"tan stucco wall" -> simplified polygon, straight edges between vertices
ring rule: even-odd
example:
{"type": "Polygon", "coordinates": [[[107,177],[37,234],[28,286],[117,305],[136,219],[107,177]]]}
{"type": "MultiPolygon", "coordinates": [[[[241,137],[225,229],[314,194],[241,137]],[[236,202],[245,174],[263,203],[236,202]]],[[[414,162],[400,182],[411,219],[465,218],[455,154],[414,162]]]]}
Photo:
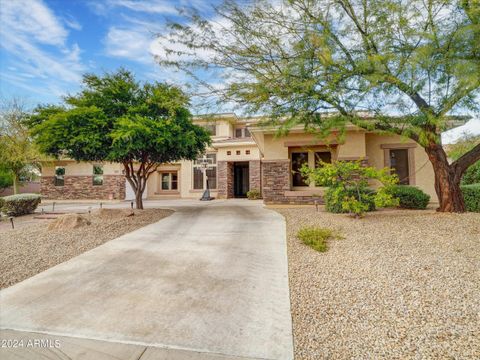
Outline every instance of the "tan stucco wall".
{"type": "Polygon", "coordinates": [[[256,160],[260,160],[260,151],[256,145],[247,146],[243,146],[233,145],[228,147],[219,148],[217,152],[217,161],[243,161],[256,160]],[[250,155],[246,153],[247,150],[250,151],[250,155]],[[227,154],[229,150],[232,154],[228,155],[227,154]],[[237,155],[237,151],[240,151],[240,155],[237,155]]]}
{"type": "MultiPolygon", "coordinates": [[[[311,134],[299,133],[291,133],[282,137],[276,137],[272,134],[264,134],[264,160],[270,160],[289,159],[289,149],[286,143],[304,142],[307,143],[304,147],[308,147],[309,144],[314,144],[323,140],[311,134]]],[[[339,141],[337,156],[341,158],[357,158],[366,156],[365,139],[365,133],[362,131],[348,131],[343,140],[339,141]]],[[[336,141],[334,134],[326,140],[326,143],[336,141]]]]}
{"type": "Polygon", "coordinates": [[[103,164],[104,175],[122,175],[123,166],[122,164],[112,163],[105,163],[97,162],[93,163],[89,162],[62,161],[58,161],[42,165],[42,176],[55,176],[55,166],[65,166],[65,176],[88,176],[93,175],[93,164],[103,164]]]}
{"type": "Polygon", "coordinates": [[[436,203],[437,199],[434,187],[434,177],[433,168],[423,148],[412,140],[407,140],[399,136],[393,135],[366,134],[366,144],[368,161],[370,165],[379,168],[383,168],[385,165],[385,158],[384,151],[381,147],[381,145],[388,144],[416,144],[417,146],[413,149],[414,153],[415,171],[414,175],[415,179],[415,184],[411,184],[418,187],[431,196],[431,201],[436,203]]]}

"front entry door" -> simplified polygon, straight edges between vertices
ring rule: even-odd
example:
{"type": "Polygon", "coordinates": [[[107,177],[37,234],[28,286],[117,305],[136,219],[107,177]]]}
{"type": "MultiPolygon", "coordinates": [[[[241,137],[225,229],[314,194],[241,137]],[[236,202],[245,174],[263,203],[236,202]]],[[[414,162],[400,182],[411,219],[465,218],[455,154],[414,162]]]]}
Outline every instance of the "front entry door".
{"type": "Polygon", "coordinates": [[[239,162],[234,164],[234,197],[246,197],[247,193],[249,189],[249,162],[239,162]]]}

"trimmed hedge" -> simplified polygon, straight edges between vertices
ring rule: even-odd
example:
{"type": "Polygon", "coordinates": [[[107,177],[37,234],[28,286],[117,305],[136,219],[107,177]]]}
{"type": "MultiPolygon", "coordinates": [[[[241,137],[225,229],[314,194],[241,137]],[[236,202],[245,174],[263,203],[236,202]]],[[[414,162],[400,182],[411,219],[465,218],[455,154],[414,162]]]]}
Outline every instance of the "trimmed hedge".
{"type": "Polygon", "coordinates": [[[399,199],[399,207],[407,209],[426,209],[427,206],[430,200],[430,196],[418,188],[412,186],[404,185],[396,185],[393,190],[393,195],[399,199]]]}
{"type": "Polygon", "coordinates": [[[467,211],[474,212],[480,212],[480,184],[472,184],[470,185],[462,185],[461,188],[463,195],[466,208],[467,211]]]}
{"type": "MultiPolygon", "coordinates": [[[[338,198],[335,194],[336,188],[331,187],[326,190],[324,197],[325,204],[325,208],[328,212],[335,213],[345,213],[349,212],[342,208],[342,202],[345,197],[353,197],[358,200],[358,193],[356,189],[348,189],[339,193],[338,198]]],[[[368,207],[368,211],[375,211],[376,209],[374,200],[372,196],[362,197],[362,201],[367,203],[368,207]]],[[[375,194],[375,191],[371,189],[366,189],[360,192],[361,195],[371,195],[375,194]]]]}
{"type": "Polygon", "coordinates": [[[33,213],[37,207],[41,200],[41,196],[37,194],[18,194],[4,197],[3,200],[2,212],[6,213],[9,216],[18,216],[33,213]]]}

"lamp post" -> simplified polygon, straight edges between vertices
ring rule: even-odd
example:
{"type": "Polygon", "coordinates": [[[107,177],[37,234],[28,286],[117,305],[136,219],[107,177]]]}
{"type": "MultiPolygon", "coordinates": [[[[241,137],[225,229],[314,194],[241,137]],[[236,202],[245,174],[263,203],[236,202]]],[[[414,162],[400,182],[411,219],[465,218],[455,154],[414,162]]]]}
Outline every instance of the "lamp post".
{"type": "Polygon", "coordinates": [[[199,199],[202,201],[209,201],[214,199],[210,196],[209,183],[207,173],[207,171],[209,167],[209,160],[205,155],[200,159],[197,161],[200,163],[200,167],[204,177],[205,177],[206,181],[205,182],[205,188],[202,197],[199,199]]]}

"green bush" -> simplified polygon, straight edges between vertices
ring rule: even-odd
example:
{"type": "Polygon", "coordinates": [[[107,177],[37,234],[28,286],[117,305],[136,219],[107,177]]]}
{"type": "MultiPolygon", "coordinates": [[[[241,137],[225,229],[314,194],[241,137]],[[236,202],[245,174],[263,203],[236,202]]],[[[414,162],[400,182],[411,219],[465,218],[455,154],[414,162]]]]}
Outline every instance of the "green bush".
{"type": "Polygon", "coordinates": [[[479,184],[463,185],[462,184],[461,188],[463,195],[465,204],[467,211],[474,212],[480,212],[480,182],[479,184]]]}
{"type": "Polygon", "coordinates": [[[250,200],[254,200],[261,199],[261,192],[257,189],[253,189],[247,192],[247,198],[250,200]]]}
{"type": "Polygon", "coordinates": [[[399,205],[401,208],[412,209],[425,209],[430,201],[430,196],[419,189],[415,187],[406,185],[398,185],[394,187],[393,186],[392,191],[394,196],[399,199],[399,205]]]}
{"type": "Polygon", "coordinates": [[[37,194],[19,194],[15,195],[7,196],[3,198],[4,203],[1,211],[10,216],[18,216],[33,213],[37,207],[41,200],[41,196],[37,194]]]}
{"type": "Polygon", "coordinates": [[[327,240],[332,239],[336,239],[343,238],[339,235],[334,233],[331,229],[315,227],[304,227],[299,230],[296,237],[306,245],[320,252],[325,252],[328,248],[327,244],[327,240]]]}
{"type": "Polygon", "coordinates": [[[461,181],[462,185],[465,185],[476,184],[480,183],[480,161],[477,161],[477,162],[473,164],[469,167],[468,168],[464,174],[461,181]]]}
{"type": "Polygon", "coordinates": [[[325,208],[328,212],[335,213],[347,213],[351,212],[342,205],[346,198],[353,197],[356,201],[361,200],[360,202],[364,204],[367,210],[365,211],[375,211],[376,209],[374,197],[375,191],[371,189],[367,188],[360,191],[360,200],[358,195],[359,193],[356,189],[350,188],[346,189],[331,187],[326,190],[324,197],[325,203],[325,208]]]}

